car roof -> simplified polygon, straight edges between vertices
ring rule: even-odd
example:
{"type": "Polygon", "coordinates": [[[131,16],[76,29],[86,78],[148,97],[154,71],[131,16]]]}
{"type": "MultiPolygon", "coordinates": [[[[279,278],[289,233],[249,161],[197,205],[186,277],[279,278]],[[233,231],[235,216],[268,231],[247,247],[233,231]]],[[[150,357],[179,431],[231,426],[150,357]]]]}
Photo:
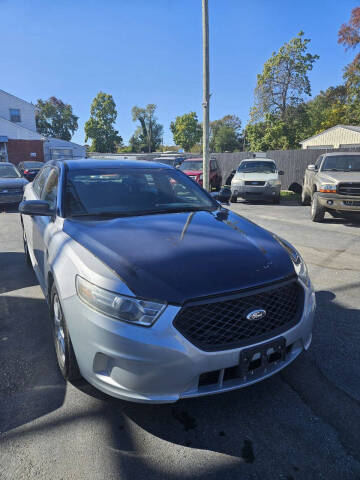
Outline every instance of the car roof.
{"type": "Polygon", "coordinates": [[[360,155],[360,152],[358,151],[348,152],[349,151],[345,152],[334,152],[321,154],[324,156],[334,156],[353,155],[355,154],[360,155]]]}
{"type": "Polygon", "coordinates": [[[201,161],[204,159],[201,157],[191,157],[193,158],[188,158],[184,160],[184,162],[191,161],[201,161]]]}
{"type": "Polygon", "coordinates": [[[143,160],[145,161],[135,160],[124,160],[100,158],[86,158],[82,159],[70,160],[51,162],[48,163],[65,164],[69,170],[85,170],[95,168],[144,168],[148,169],[155,168],[171,168],[164,164],[143,160]]]}
{"type": "Polygon", "coordinates": [[[275,163],[275,161],[271,159],[267,158],[257,157],[259,158],[254,158],[244,159],[239,163],[241,163],[245,161],[247,162],[251,162],[262,161],[275,163]]]}
{"type": "Polygon", "coordinates": [[[17,166],[10,162],[0,162],[0,165],[5,165],[12,166],[16,168],[17,166]]]}

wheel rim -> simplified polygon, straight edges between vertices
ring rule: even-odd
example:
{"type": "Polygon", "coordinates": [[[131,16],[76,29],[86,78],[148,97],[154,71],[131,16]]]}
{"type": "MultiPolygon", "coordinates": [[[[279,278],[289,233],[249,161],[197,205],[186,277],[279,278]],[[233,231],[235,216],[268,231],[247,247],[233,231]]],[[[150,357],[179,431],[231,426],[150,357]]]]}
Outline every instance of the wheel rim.
{"type": "Polygon", "coordinates": [[[60,366],[63,367],[65,366],[65,335],[62,323],[63,323],[62,318],[62,312],[60,302],[57,294],[55,294],[53,302],[54,318],[54,328],[55,344],[57,356],[60,366]]]}

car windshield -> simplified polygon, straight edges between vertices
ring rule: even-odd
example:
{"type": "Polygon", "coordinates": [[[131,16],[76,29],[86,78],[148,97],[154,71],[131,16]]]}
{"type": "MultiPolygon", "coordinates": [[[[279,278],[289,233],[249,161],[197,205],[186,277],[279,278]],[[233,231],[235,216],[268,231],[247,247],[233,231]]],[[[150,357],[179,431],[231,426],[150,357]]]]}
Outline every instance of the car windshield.
{"type": "Polygon", "coordinates": [[[27,161],[29,162],[23,162],[22,164],[23,168],[41,168],[44,164],[41,162],[31,161],[27,161]]]}
{"type": "Polygon", "coordinates": [[[190,170],[198,171],[202,171],[203,167],[203,163],[202,160],[197,160],[199,161],[187,161],[183,162],[181,166],[180,165],[180,170],[185,171],[192,171],[190,170]]]}
{"type": "Polygon", "coordinates": [[[160,159],[155,159],[154,161],[156,162],[165,164],[170,166],[174,166],[174,159],[158,158],[160,159]]]}
{"type": "Polygon", "coordinates": [[[183,174],[174,169],[160,168],[98,168],[85,170],[70,170],[67,175],[65,200],[66,216],[128,216],[187,211],[212,210],[217,209],[217,204],[204,190],[183,174]]]}
{"type": "Polygon", "coordinates": [[[324,171],[341,171],[343,172],[360,171],[360,155],[341,155],[335,156],[326,157],[323,163],[321,170],[324,171]]]}
{"type": "Polygon", "coordinates": [[[16,168],[12,165],[7,165],[9,164],[1,165],[0,163],[0,178],[17,178],[21,177],[21,175],[16,168]]]}
{"type": "Polygon", "coordinates": [[[240,163],[240,165],[238,169],[238,172],[247,173],[276,173],[276,167],[275,163],[267,161],[245,161],[240,163]]]}

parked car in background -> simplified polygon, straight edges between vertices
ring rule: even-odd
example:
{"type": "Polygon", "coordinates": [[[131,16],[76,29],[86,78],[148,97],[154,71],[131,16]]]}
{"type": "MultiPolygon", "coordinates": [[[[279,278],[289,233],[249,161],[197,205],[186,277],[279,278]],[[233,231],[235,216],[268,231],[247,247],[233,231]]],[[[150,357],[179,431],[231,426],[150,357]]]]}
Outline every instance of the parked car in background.
{"type": "MultiPolygon", "coordinates": [[[[202,186],[203,184],[203,160],[200,156],[199,158],[189,158],[184,160],[179,169],[202,186]]],[[[209,180],[210,188],[218,190],[222,187],[222,174],[216,159],[210,159],[210,176],[209,180]]]]}
{"type": "Polygon", "coordinates": [[[181,164],[184,159],[183,157],[177,157],[173,155],[165,156],[166,155],[158,157],[152,159],[153,162],[156,162],[165,164],[176,168],[177,167],[181,164]]]}
{"type": "Polygon", "coordinates": [[[327,211],[335,216],[343,214],[360,213],[360,154],[353,152],[340,152],[338,153],[327,153],[319,156],[315,164],[308,166],[305,172],[302,191],[302,204],[307,205],[311,203],[311,219],[315,222],[322,222],[327,211]]]}
{"type": "Polygon", "coordinates": [[[12,163],[4,162],[0,162],[0,204],[5,204],[18,203],[22,200],[24,188],[28,181],[22,177],[19,171],[12,163]]]}
{"type": "Polygon", "coordinates": [[[163,403],[240,388],[267,378],[285,367],[310,346],[315,305],[315,297],[305,264],[298,253],[289,243],[220,205],[211,195],[177,169],[145,161],[98,160],[54,161],[46,164],[32,183],[26,186],[25,197],[19,208],[23,230],[24,247],[27,261],[32,264],[51,309],[55,348],[60,369],[65,379],[72,380],[81,375],[97,388],[115,397],[138,402],[163,403]]]}
{"type": "Polygon", "coordinates": [[[252,159],[244,159],[240,164],[236,172],[231,181],[231,202],[236,202],[239,197],[248,200],[263,200],[270,201],[274,203],[280,203],[280,198],[281,182],[279,178],[285,172],[278,171],[274,160],[263,158],[254,158],[252,159]]]}
{"type": "Polygon", "coordinates": [[[29,181],[32,181],[35,177],[40,169],[42,168],[44,164],[43,162],[35,161],[25,161],[18,164],[17,167],[22,175],[29,181]]]}

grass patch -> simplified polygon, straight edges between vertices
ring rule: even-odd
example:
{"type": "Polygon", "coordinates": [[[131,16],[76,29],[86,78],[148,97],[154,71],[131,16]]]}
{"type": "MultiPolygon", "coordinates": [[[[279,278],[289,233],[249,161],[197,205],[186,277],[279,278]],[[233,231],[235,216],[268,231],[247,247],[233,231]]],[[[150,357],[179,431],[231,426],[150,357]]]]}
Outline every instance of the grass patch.
{"type": "Polygon", "coordinates": [[[300,195],[292,191],[286,190],[282,190],[280,193],[281,197],[283,198],[287,198],[296,199],[300,198],[300,195]]]}

